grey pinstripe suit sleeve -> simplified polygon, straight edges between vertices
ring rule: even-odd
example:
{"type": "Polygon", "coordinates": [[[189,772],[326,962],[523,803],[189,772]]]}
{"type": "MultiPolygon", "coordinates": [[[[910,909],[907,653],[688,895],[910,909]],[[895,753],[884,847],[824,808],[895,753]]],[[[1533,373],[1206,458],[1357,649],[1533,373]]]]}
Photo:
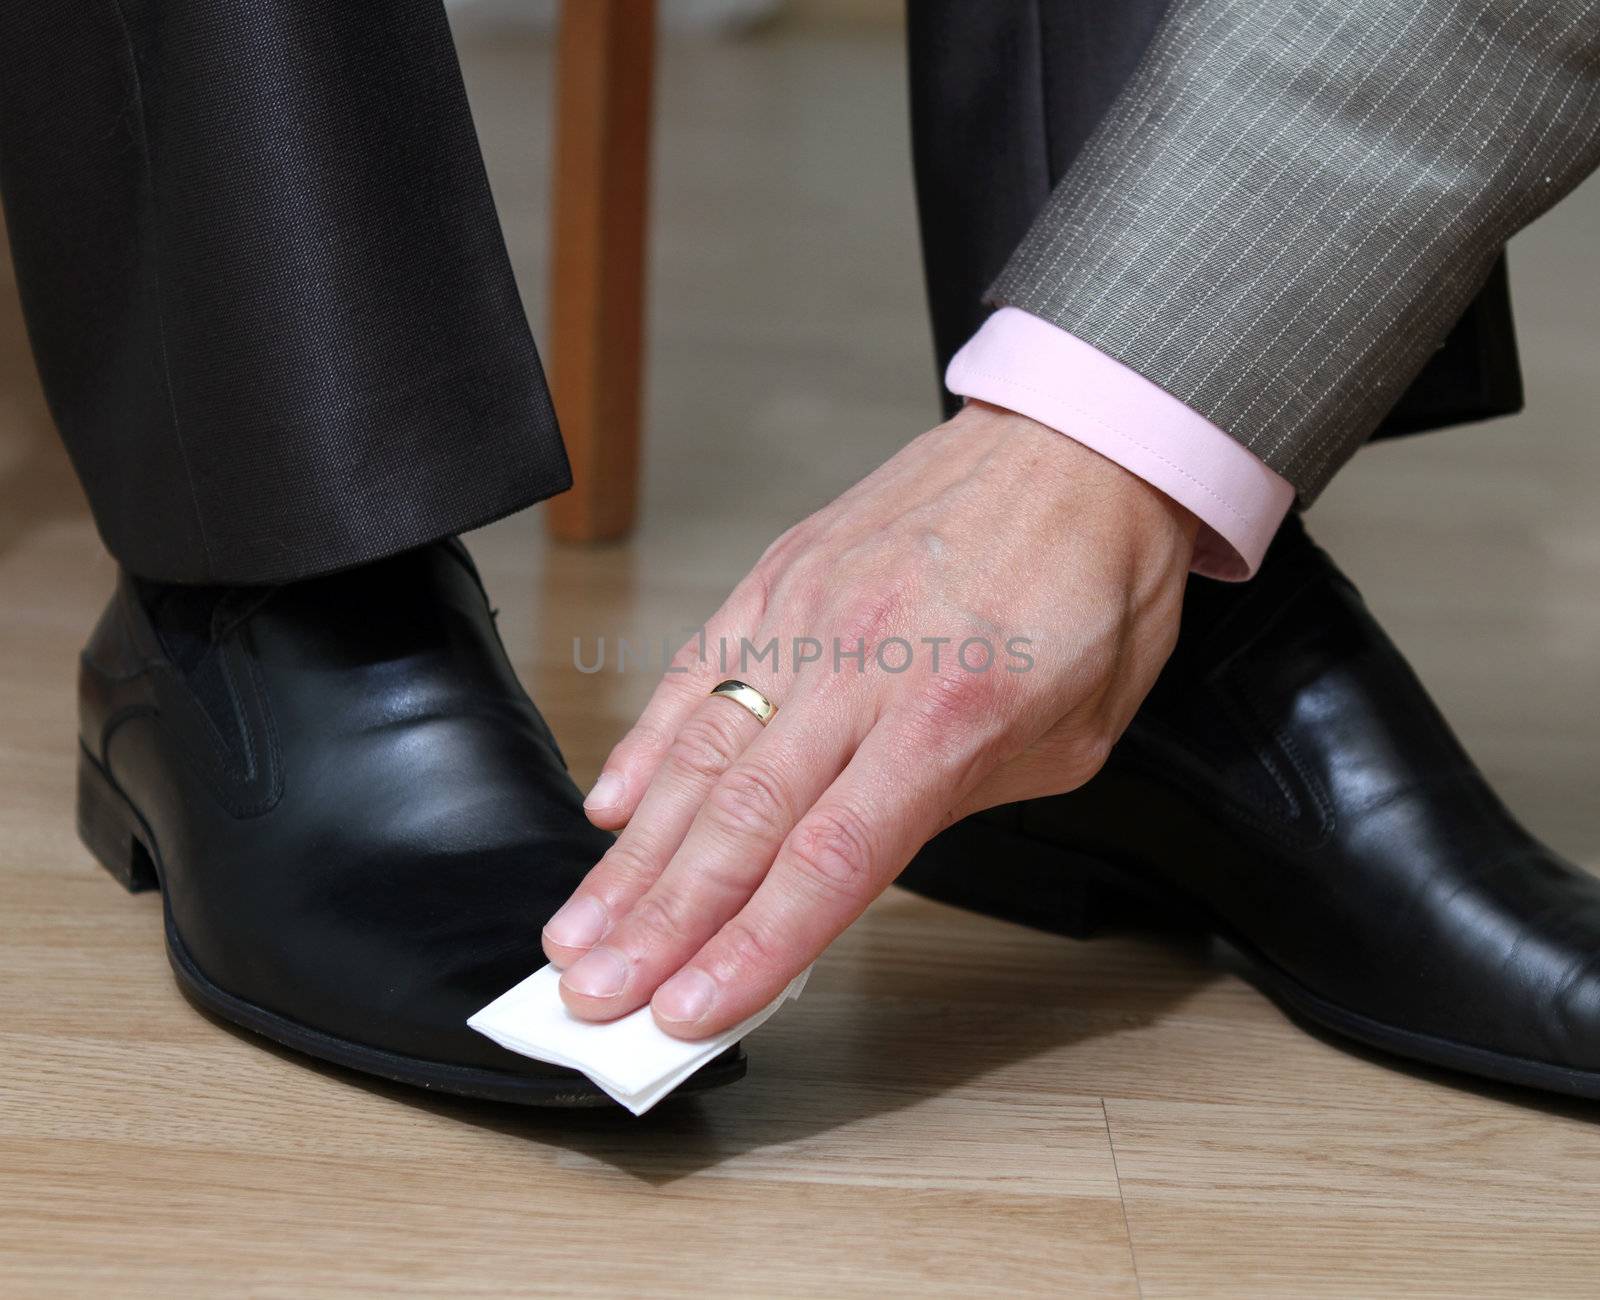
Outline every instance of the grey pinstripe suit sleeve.
{"type": "Polygon", "coordinates": [[[1381,420],[1478,290],[1506,240],[1572,189],[1600,160],[1600,0],[1175,0],[1140,67],[1050,199],[988,295],[1050,320],[1127,364],[1210,418],[1293,483],[1308,503],[1381,420]]]}

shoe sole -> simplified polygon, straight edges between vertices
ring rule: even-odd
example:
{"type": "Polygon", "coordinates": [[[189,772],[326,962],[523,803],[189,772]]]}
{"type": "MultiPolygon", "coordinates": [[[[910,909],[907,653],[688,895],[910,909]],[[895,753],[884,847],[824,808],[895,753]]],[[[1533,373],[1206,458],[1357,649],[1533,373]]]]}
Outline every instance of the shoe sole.
{"type": "MultiPolygon", "coordinates": [[[[583,1076],[542,1078],[418,1058],[346,1040],[282,1016],[225,991],[207,978],[190,956],[177,929],[163,886],[164,869],[155,841],[141,815],[101,765],[80,744],[76,825],[81,840],[106,871],[131,893],[162,889],[166,953],[181,991],[200,1009],[299,1053],[349,1069],[424,1090],[482,1100],[555,1108],[615,1107],[615,1100],[583,1076]]],[[[674,1096],[729,1085],[744,1076],[748,1062],[737,1044],[687,1079],[674,1096]]]]}
{"type": "Polygon", "coordinates": [[[1326,1000],[1278,966],[1201,904],[1111,864],[1001,826],[957,824],[927,844],[897,882],[914,893],[1046,931],[1086,941],[1117,928],[1175,928],[1213,935],[1238,953],[1252,982],[1291,1017],[1385,1053],[1492,1080],[1590,1100],[1600,1100],[1600,1073],[1515,1056],[1401,1028],[1366,1016],[1326,1000]],[[1003,871],[986,865],[1003,861],[1003,871]]]}

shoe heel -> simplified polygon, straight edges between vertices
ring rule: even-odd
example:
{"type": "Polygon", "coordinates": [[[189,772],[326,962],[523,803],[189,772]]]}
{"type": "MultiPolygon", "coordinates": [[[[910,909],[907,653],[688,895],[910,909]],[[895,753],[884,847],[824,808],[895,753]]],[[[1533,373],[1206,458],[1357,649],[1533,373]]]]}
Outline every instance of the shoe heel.
{"type": "Polygon", "coordinates": [[[1117,931],[1197,927],[1198,921],[1177,915],[1171,901],[1122,884],[1107,865],[979,817],[956,824],[926,845],[896,882],[915,893],[1016,923],[1082,940],[1117,931]]]}
{"type": "Polygon", "coordinates": [[[78,771],[76,824],[80,840],[107,871],[131,894],[159,888],[159,880],[151,855],[140,838],[137,815],[93,758],[80,747],[78,771]]]}

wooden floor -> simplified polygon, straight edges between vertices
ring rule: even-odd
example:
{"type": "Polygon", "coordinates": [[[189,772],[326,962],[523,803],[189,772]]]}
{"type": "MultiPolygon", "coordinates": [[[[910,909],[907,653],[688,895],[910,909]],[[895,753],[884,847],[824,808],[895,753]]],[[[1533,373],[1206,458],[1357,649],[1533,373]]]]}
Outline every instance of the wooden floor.
{"type": "MultiPolygon", "coordinates": [[[[176,994],[160,948],[158,899],[122,895],[72,835],[73,658],[112,579],[32,379],[12,293],[0,300],[0,1295],[336,1294],[354,1290],[472,1295],[1443,1295],[1600,1295],[1600,1112],[1399,1069],[1304,1034],[1203,951],[1126,939],[1078,946],[892,893],[827,955],[804,998],[751,1040],[752,1073],[738,1087],[648,1115],[532,1113],[430,1099],[306,1064],[202,1019],[176,994]]],[[[548,547],[532,514],[475,537],[519,664],[586,780],[651,685],[646,674],[583,676],[572,668],[572,638],[668,636],[703,617],[771,535],[870,467],[931,418],[932,392],[907,173],[902,55],[892,34],[796,31],[727,46],[668,44],[664,59],[645,526],[634,544],[580,552],[548,547]]],[[[1313,514],[1315,529],[1360,581],[1507,797],[1537,831],[1588,866],[1600,865],[1600,436],[1600,324],[1594,270],[1600,195],[1590,190],[1512,250],[1532,404],[1518,420],[1364,452],[1313,514]]],[[[469,76],[527,300],[542,299],[546,59],[537,46],[479,34],[466,40],[469,76]]]]}

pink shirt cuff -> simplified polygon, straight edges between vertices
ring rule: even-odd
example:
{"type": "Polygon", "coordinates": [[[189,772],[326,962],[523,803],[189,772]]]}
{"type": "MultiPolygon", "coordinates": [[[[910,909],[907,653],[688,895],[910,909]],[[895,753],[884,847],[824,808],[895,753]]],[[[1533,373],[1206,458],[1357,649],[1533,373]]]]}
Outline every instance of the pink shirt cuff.
{"type": "Polygon", "coordinates": [[[1056,429],[1134,473],[1191,511],[1201,522],[1192,568],[1202,575],[1231,581],[1252,576],[1295,497],[1292,486],[1226,433],[1137,372],[1057,326],[1017,308],[1001,306],[951,360],[944,380],[951,392],[1010,409],[1056,429]]]}

